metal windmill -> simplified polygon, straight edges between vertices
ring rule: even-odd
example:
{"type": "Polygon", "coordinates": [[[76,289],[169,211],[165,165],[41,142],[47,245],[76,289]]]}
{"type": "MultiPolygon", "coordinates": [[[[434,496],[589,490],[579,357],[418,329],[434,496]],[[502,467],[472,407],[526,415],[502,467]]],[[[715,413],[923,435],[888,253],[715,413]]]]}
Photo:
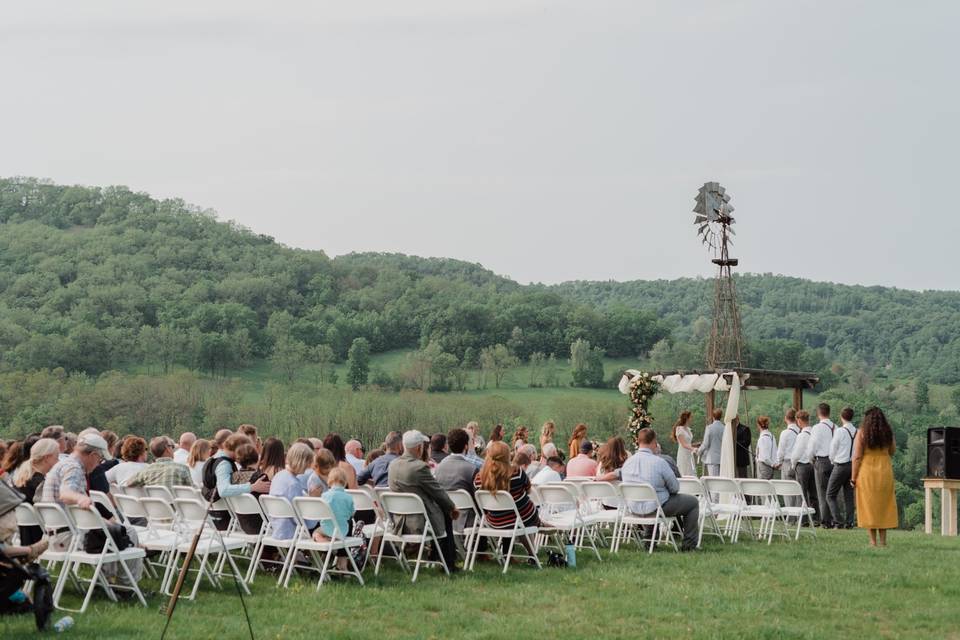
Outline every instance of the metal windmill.
{"type": "Polygon", "coordinates": [[[712,328],[706,354],[707,366],[716,369],[735,369],[743,366],[743,339],[736,291],[731,269],[738,265],[738,259],[729,257],[729,248],[732,242],[734,219],[731,214],[735,210],[729,203],[730,197],[718,182],[707,182],[700,188],[696,200],[694,223],[703,242],[715,257],[712,261],[718,268],[715,284],[714,308],[712,328]]]}

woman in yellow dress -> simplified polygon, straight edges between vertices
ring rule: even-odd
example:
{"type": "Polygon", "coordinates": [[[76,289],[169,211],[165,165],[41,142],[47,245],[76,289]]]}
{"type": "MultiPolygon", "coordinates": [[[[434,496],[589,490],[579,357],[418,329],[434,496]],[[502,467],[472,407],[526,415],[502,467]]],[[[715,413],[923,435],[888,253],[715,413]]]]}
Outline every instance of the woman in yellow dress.
{"type": "Polygon", "coordinates": [[[855,437],[854,442],[851,485],[855,486],[858,527],[868,529],[871,546],[886,546],[886,530],[898,527],[898,516],[895,498],[894,479],[891,459],[896,449],[892,430],[881,410],[875,406],[865,412],[862,424],[855,437]]]}

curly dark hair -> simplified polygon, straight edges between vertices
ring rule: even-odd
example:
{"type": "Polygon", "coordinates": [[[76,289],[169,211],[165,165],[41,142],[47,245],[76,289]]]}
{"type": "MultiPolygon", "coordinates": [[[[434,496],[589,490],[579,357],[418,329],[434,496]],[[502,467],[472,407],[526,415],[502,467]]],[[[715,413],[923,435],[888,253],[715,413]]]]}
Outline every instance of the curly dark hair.
{"type": "Polygon", "coordinates": [[[860,427],[865,449],[884,449],[889,448],[893,441],[893,432],[884,414],[880,408],[874,406],[866,410],[860,427]]]}

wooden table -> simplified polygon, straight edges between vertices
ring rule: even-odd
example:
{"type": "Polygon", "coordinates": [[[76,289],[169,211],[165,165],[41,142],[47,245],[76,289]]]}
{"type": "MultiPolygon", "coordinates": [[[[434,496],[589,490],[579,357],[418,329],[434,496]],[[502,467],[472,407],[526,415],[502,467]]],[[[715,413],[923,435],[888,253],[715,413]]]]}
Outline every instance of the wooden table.
{"type": "Polygon", "coordinates": [[[925,498],[925,532],[931,535],[933,520],[932,512],[933,498],[933,490],[941,490],[941,535],[948,536],[958,536],[957,512],[958,498],[958,491],[960,491],[960,480],[937,478],[924,478],[925,498]]]}

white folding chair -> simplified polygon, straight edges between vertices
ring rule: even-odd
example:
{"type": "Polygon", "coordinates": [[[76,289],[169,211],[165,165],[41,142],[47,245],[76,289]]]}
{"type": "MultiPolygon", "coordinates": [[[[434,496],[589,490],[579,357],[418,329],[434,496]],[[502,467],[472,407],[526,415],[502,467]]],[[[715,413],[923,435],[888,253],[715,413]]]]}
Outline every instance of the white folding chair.
{"type": "Polygon", "coordinates": [[[454,535],[462,539],[462,547],[464,551],[464,566],[468,569],[467,565],[476,536],[480,521],[480,515],[473,498],[468,491],[461,489],[446,492],[460,514],[458,522],[452,523],[454,535]]]}
{"type": "Polygon", "coordinates": [[[502,560],[503,568],[502,573],[507,573],[516,541],[522,538],[526,543],[527,553],[517,555],[517,557],[525,557],[533,560],[538,569],[542,568],[537,553],[536,539],[540,528],[535,526],[525,527],[512,496],[508,491],[491,492],[479,489],[474,495],[481,512],[481,520],[479,528],[476,533],[476,538],[470,564],[471,570],[475,564],[480,538],[493,539],[492,547],[499,562],[502,555],[500,546],[503,541],[509,539],[507,554],[502,560]],[[510,528],[495,528],[491,526],[488,516],[489,512],[512,512],[514,516],[514,525],[510,528]]]}
{"type": "Polygon", "coordinates": [[[553,538],[558,549],[562,552],[564,548],[564,544],[560,537],[562,533],[566,533],[575,545],[578,540],[587,539],[598,560],[602,560],[596,545],[594,528],[588,525],[580,511],[575,488],[565,483],[543,484],[539,489],[541,500],[540,521],[539,533],[553,538]]]}
{"type": "Polygon", "coordinates": [[[723,544],[725,539],[717,519],[712,509],[711,503],[700,479],[696,477],[682,477],[678,479],[679,487],[678,493],[690,495],[698,499],[699,505],[698,539],[697,548],[701,547],[703,534],[716,535],[723,544]],[[710,531],[704,530],[708,520],[711,527],[710,531]]]}
{"type": "Polygon", "coordinates": [[[178,517],[172,505],[163,499],[159,498],[122,496],[123,503],[129,509],[131,500],[138,505],[147,521],[145,529],[145,534],[141,536],[140,544],[144,549],[160,553],[155,566],[164,570],[161,579],[161,592],[167,593],[169,589],[169,584],[175,572],[174,557],[178,547],[183,541],[185,533],[183,528],[178,521],[178,517]]]}
{"type": "Polygon", "coordinates": [[[784,504],[780,506],[780,512],[785,521],[795,519],[797,524],[794,539],[798,540],[802,529],[817,538],[816,527],[812,518],[816,511],[806,503],[801,485],[795,480],[769,480],[778,498],[784,498],[784,504]],[[809,526],[805,530],[802,525],[805,517],[809,526]]]}
{"type": "MultiPolygon", "coordinates": [[[[385,544],[389,543],[396,549],[401,565],[406,568],[403,552],[404,546],[408,544],[418,544],[418,552],[411,581],[416,582],[420,566],[433,564],[441,566],[448,576],[449,571],[439,547],[439,539],[434,530],[425,507],[420,497],[416,494],[385,491],[380,494],[381,504],[387,518],[394,522],[394,531],[385,531],[375,565],[375,575],[378,575],[385,544]],[[422,531],[418,533],[403,533],[403,522],[410,517],[423,519],[422,531]],[[423,558],[425,548],[428,543],[432,544],[439,560],[431,560],[423,558]]],[[[450,531],[445,535],[453,535],[450,531]]]]}
{"type": "Polygon", "coordinates": [[[94,490],[90,490],[89,495],[92,501],[96,504],[100,505],[109,512],[111,516],[115,521],[120,522],[121,519],[114,504],[106,493],[94,490]]]}
{"type": "MultiPolygon", "coordinates": [[[[18,527],[39,527],[44,530],[48,529],[45,525],[33,504],[25,502],[18,505],[15,510],[15,515],[18,527]]],[[[68,555],[66,551],[58,551],[49,547],[39,558],[40,563],[45,563],[48,570],[53,575],[57,564],[65,561],[68,555]]]]}
{"type": "Polygon", "coordinates": [[[189,499],[194,499],[202,501],[200,502],[205,502],[199,489],[193,486],[177,485],[172,487],[172,493],[174,498],[189,499]]]}
{"type": "Polygon", "coordinates": [[[140,498],[141,497],[147,497],[145,489],[141,486],[125,486],[121,489],[123,494],[140,498]]]}
{"type": "MultiPolygon", "coordinates": [[[[363,542],[361,538],[346,536],[338,524],[330,507],[321,497],[294,497],[293,507],[297,517],[299,535],[295,541],[294,554],[302,551],[310,557],[316,569],[320,570],[320,577],[317,584],[318,591],[329,574],[349,575],[355,577],[362,586],[364,584],[361,572],[357,567],[351,550],[362,546],[363,542]],[[307,525],[307,521],[317,521],[318,527],[327,522],[333,523],[333,534],[328,541],[318,541],[313,539],[307,525]],[[345,552],[352,570],[337,570],[335,563],[338,551],[345,552]],[[321,562],[318,551],[325,554],[321,562]]],[[[289,580],[292,571],[287,574],[286,582],[289,580]]]]}
{"type": "Polygon", "coordinates": [[[230,551],[244,549],[247,545],[246,541],[229,535],[216,529],[208,513],[206,503],[191,499],[175,499],[175,506],[184,529],[184,535],[174,554],[174,566],[181,555],[185,555],[189,552],[195,532],[202,527],[202,533],[195,550],[195,557],[198,561],[197,576],[188,599],[193,600],[196,596],[202,578],[206,577],[213,586],[220,588],[221,568],[229,564],[232,576],[246,594],[250,593],[246,583],[230,551]],[[212,556],[218,556],[208,568],[207,564],[212,556]]]}
{"type": "Polygon", "coordinates": [[[370,511],[374,513],[375,519],[372,524],[364,524],[362,528],[362,535],[368,542],[367,550],[363,557],[361,572],[366,568],[372,554],[376,553],[382,543],[382,537],[385,530],[391,526],[390,522],[385,519],[378,497],[373,488],[367,485],[363,485],[357,489],[349,489],[345,491],[353,497],[356,511],[370,511]]]}
{"type": "Polygon", "coordinates": [[[580,488],[584,497],[583,505],[587,512],[586,517],[587,521],[594,523],[599,526],[612,526],[612,535],[610,541],[611,552],[615,552],[614,545],[621,525],[622,511],[622,499],[616,488],[612,483],[603,481],[593,481],[580,484],[580,488]]]}
{"type": "Polygon", "coordinates": [[[229,533],[229,537],[245,541],[250,551],[250,560],[244,580],[249,584],[253,584],[258,566],[252,559],[256,557],[268,527],[267,518],[257,498],[250,494],[239,494],[225,499],[238,523],[237,529],[229,533]],[[240,525],[240,518],[243,516],[260,518],[260,526],[258,531],[254,534],[244,532],[240,525]]]}
{"type": "Polygon", "coordinates": [[[260,546],[251,562],[260,564],[265,546],[276,549],[282,560],[282,566],[277,582],[278,586],[285,584],[285,579],[288,571],[292,571],[292,562],[295,558],[293,551],[299,531],[299,524],[296,519],[296,514],[291,503],[285,498],[277,496],[262,495],[258,498],[263,511],[267,518],[267,528],[262,538],[260,546]],[[284,518],[291,518],[295,524],[295,530],[292,538],[277,538],[274,533],[275,521],[284,518]]]}
{"type": "Polygon", "coordinates": [[[743,495],[747,500],[742,510],[742,518],[755,518],[760,520],[760,529],[758,533],[758,539],[766,538],[769,545],[772,541],[776,523],[780,521],[783,525],[782,535],[789,537],[781,512],[775,490],[769,480],[757,479],[740,479],[738,482],[743,495]]]}
{"type": "MultiPolygon", "coordinates": [[[[732,543],[738,542],[745,501],[736,480],[729,478],[705,476],[701,479],[705,490],[705,497],[709,502],[710,510],[718,520],[725,521],[726,533],[732,543]]],[[[747,520],[748,525],[753,533],[752,522],[747,520]]]]}
{"type": "MultiPolygon", "coordinates": [[[[648,526],[652,527],[652,532],[650,538],[649,553],[653,552],[654,546],[664,538],[672,545],[675,551],[679,550],[673,535],[673,526],[676,520],[674,517],[668,517],[664,514],[656,491],[653,486],[647,483],[622,483],[617,487],[624,502],[620,539],[626,536],[628,532],[632,533],[639,547],[643,547],[643,541],[636,531],[635,527],[648,526]],[[635,514],[630,511],[630,504],[640,502],[654,504],[656,509],[645,514],[635,514]]],[[[620,541],[615,548],[619,549],[620,541]]]]}
{"type": "Polygon", "coordinates": [[[172,492],[168,487],[161,485],[148,485],[143,488],[147,497],[156,498],[165,500],[173,506],[175,497],[172,492]]]}

